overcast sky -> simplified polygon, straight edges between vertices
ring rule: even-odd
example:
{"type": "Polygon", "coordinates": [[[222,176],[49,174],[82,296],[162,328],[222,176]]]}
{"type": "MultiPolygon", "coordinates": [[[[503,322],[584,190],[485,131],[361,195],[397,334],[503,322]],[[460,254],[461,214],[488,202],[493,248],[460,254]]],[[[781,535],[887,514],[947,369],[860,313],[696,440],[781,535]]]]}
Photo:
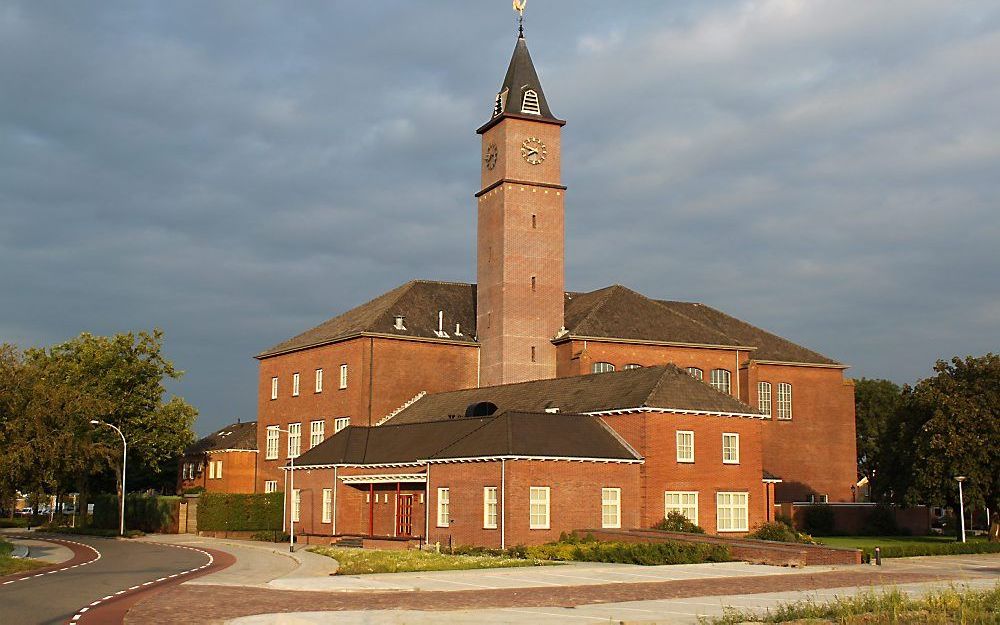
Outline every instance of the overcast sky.
{"type": "MultiPolygon", "coordinates": [[[[257,372],[253,354],[413,278],[475,281],[475,194],[479,179],[479,125],[487,120],[514,44],[515,22],[508,0],[321,2],[0,0],[0,339],[24,346],[51,344],[77,335],[162,327],[168,355],[187,375],[170,389],[200,408],[199,434],[255,414],[257,372]]],[[[619,282],[653,297],[705,302],[851,365],[849,374],[910,382],[929,373],[935,358],[1000,350],[1000,3],[878,0],[711,2],[530,0],[526,17],[527,40],[553,112],[564,119],[563,170],[567,193],[567,288],[584,291],[619,282]]]]}

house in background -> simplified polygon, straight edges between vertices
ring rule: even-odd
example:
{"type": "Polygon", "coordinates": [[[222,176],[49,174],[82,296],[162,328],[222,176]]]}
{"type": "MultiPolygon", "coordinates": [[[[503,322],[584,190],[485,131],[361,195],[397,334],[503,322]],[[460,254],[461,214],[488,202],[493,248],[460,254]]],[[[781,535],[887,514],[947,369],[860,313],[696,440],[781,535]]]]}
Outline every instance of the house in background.
{"type": "Polygon", "coordinates": [[[253,493],[257,469],[257,423],[253,421],[233,423],[199,440],[187,448],[179,462],[177,488],[178,494],[201,487],[206,492],[231,493],[253,493]]]}

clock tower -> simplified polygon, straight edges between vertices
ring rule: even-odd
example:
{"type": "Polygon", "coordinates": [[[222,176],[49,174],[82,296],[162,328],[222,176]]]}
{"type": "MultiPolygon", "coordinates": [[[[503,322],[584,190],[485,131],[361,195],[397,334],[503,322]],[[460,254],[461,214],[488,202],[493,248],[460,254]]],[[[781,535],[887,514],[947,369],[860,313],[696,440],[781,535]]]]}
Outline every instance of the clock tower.
{"type": "Polygon", "coordinates": [[[476,195],[478,208],[477,331],[480,348],[480,386],[487,386],[556,377],[556,350],[552,342],[563,326],[564,300],[564,203],[566,187],[561,184],[560,161],[560,134],[565,122],[552,115],[521,31],[507,72],[497,95],[490,120],[476,131],[482,138],[481,189],[476,195]]]}

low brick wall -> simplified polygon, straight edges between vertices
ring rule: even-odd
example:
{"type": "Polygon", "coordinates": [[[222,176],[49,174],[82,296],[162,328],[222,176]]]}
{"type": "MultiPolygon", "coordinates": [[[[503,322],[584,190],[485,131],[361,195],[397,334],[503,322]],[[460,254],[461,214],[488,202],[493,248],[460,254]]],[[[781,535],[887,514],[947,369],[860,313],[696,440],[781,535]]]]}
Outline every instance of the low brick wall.
{"type": "Polygon", "coordinates": [[[197,532],[199,536],[215,538],[251,539],[253,535],[259,533],[256,531],[216,531],[205,530],[197,532]]]}
{"type": "Polygon", "coordinates": [[[650,543],[672,541],[699,544],[723,545],[729,547],[734,559],[751,563],[781,566],[830,565],[837,564],[862,564],[862,552],[858,550],[837,548],[815,545],[808,545],[706,535],[670,532],[647,529],[613,530],[602,529],[586,529],[573,532],[579,536],[593,535],[597,540],[638,543],[650,543]]]}

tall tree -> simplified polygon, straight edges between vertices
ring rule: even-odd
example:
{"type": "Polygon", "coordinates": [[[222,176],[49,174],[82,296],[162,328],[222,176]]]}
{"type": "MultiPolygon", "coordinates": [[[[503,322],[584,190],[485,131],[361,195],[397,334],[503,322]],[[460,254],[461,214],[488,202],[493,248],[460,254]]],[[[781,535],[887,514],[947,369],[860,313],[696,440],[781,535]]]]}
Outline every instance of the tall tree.
{"type": "Polygon", "coordinates": [[[880,472],[880,464],[882,457],[882,446],[886,439],[886,434],[902,403],[902,391],[898,385],[889,380],[861,378],[855,382],[856,420],[856,428],[858,463],[858,474],[868,478],[870,484],[874,484],[876,475],[880,472]]]}

